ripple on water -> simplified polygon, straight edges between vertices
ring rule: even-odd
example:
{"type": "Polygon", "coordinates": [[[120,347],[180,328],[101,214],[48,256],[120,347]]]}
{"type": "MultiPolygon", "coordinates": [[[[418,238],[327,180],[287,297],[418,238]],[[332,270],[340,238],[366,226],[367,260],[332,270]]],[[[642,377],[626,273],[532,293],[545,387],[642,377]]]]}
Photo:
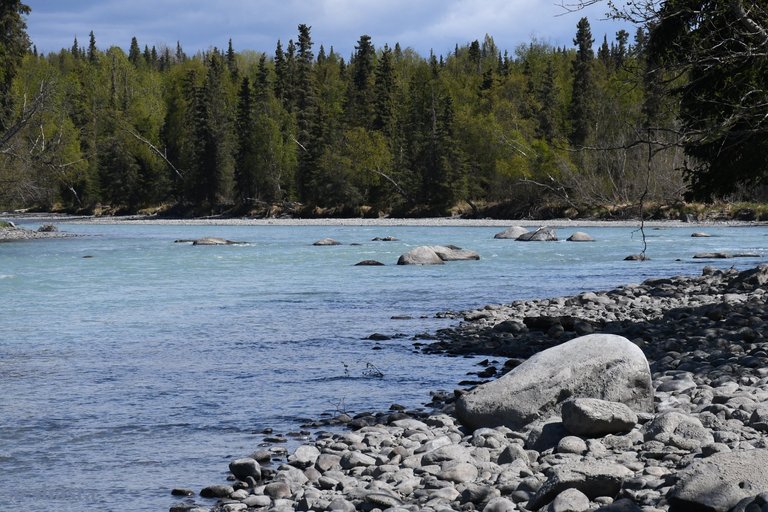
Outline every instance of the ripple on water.
{"type": "Polygon", "coordinates": [[[269,426],[282,433],[298,429],[300,420],[330,413],[386,409],[392,402],[415,408],[429,401],[429,390],[453,389],[478,360],[413,354],[412,335],[445,327],[448,321],[433,318],[436,312],[607,288],[652,277],[698,273],[703,266],[754,265],[757,261],[694,262],[692,253],[729,249],[765,251],[767,228],[745,230],[713,229],[712,239],[690,239],[690,229],[669,230],[649,241],[650,262],[628,265],[623,258],[641,247],[632,228],[589,228],[595,244],[523,244],[492,239],[498,228],[378,228],[221,226],[179,226],[73,225],[70,229],[100,236],[10,246],[0,255],[2,311],[0,318],[0,421],[0,502],[8,509],[58,510],[167,510],[172,500],[168,490],[179,485],[196,489],[225,479],[228,458],[253,453],[262,439],[256,434],[269,426]],[[440,268],[386,266],[371,272],[352,265],[363,258],[391,262],[411,246],[451,243],[479,251],[481,261],[448,263],[440,268]],[[254,243],[213,249],[182,247],[172,241],[212,235],[254,243]],[[311,241],[327,237],[364,244],[328,250],[310,246],[311,241]],[[57,483],[41,493],[15,495],[13,489],[24,489],[41,478],[57,483]],[[402,241],[380,245],[368,241],[383,230],[402,241]],[[403,337],[375,344],[364,338],[375,332],[403,337]],[[362,374],[370,361],[382,370],[384,378],[369,378],[362,374]],[[391,320],[394,315],[409,316],[413,322],[391,320]]]}

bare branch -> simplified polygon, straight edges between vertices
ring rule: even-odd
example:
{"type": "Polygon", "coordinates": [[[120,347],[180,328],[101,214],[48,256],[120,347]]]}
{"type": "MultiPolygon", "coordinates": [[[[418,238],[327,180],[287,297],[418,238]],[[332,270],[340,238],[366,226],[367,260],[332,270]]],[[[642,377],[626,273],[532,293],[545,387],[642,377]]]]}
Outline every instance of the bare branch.
{"type": "Polygon", "coordinates": [[[120,127],[125,131],[133,136],[137,139],[145,144],[159,156],[163,159],[179,178],[184,179],[184,175],[167,157],[167,155],[148,140],[136,132],[124,126],[120,127]]]}
{"type": "Polygon", "coordinates": [[[370,171],[380,176],[392,184],[397,192],[407,200],[411,203],[417,202],[408,194],[406,190],[399,185],[394,179],[377,168],[371,168],[370,171]]]}

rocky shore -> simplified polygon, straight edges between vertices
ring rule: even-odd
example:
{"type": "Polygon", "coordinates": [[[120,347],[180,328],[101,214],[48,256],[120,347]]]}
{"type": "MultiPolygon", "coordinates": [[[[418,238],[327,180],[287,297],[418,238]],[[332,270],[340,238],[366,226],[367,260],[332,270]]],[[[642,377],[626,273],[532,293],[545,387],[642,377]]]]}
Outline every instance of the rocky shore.
{"type": "Polygon", "coordinates": [[[59,231],[56,226],[49,224],[43,224],[36,230],[32,230],[18,227],[9,222],[2,222],[0,225],[0,242],[54,238],[64,238],[77,236],[76,234],[59,231]]]}
{"type": "Polygon", "coordinates": [[[483,354],[490,356],[466,384],[479,386],[433,397],[434,413],[405,411],[395,405],[390,412],[339,417],[312,425],[346,424],[344,431],[318,431],[312,440],[287,453],[280,443],[230,463],[230,482],[204,488],[197,497],[192,490],[178,489],[171,511],[321,510],[419,510],[550,511],[767,510],[768,499],[768,382],[768,264],[746,271],[705,269],[702,276],[651,280],[605,292],[492,306],[460,314],[464,321],[455,328],[438,332],[438,341],[420,346],[424,350],[452,355],[483,354]]]}

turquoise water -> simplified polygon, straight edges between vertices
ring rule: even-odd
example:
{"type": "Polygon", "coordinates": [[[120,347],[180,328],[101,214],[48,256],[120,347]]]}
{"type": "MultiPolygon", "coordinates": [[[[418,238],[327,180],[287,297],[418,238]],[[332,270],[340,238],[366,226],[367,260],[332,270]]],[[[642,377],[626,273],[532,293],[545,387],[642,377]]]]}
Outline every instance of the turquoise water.
{"type": "MultiPolygon", "coordinates": [[[[597,243],[523,243],[491,238],[501,228],[343,227],[99,225],[71,223],[59,227],[87,236],[0,244],[0,504],[7,510],[166,510],[174,501],[169,490],[177,485],[195,488],[222,481],[229,460],[255,451],[265,426],[280,432],[297,431],[300,421],[342,408],[351,412],[386,408],[394,402],[414,408],[427,402],[429,390],[453,389],[478,360],[424,355],[414,352],[410,336],[450,325],[433,314],[526,298],[555,296],[611,287],[655,276],[699,274],[704,265],[748,267],[767,261],[768,227],[707,228],[713,238],[690,238],[694,228],[648,230],[650,262],[624,262],[623,257],[641,251],[640,235],[630,228],[589,228],[597,243]],[[483,259],[434,267],[395,267],[398,255],[421,244],[453,244],[478,251],[483,259]],[[760,258],[705,261],[690,258],[703,251],[756,251],[760,258]],[[235,246],[205,247],[173,242],[203,236],[218,236],[249,243],[235,246]],[[382,379],[366,379],[361,372],[370,361],[385,373],[382,379]],[[406,336],[378,343],[363,339],[375,332],[406,336]],[[310,243],[323,237],[334,237],[345,245],[319,248],[310,243]],[[387,267],[354,267],[356,261],[376,258],[387,267]],[[371,242],[375,236],[396,236],[399,242],[371,242]],[[392,316],[410,316],[412,320],[393,320],[392,316]]],[[[577,228],[557,230],[563,239],[577,228]]]]}

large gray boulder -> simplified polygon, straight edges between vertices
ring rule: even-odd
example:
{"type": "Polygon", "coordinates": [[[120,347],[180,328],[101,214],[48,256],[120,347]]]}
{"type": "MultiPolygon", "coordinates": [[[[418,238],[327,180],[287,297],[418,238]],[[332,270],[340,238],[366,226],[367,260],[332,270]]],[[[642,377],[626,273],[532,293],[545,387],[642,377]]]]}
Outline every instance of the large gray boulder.
{"type": "Polygon", "coordinates": [[[433,246],[419,246],[400,256],[397,263],[399,265],[418,265],[441,264],[447,261],[479,260],[480,256],[477,252],[450,245],[445,246],[439,245],[433,246]]]}
{"type": "Polygon", "coordinates": [[[571,398],[597,398],[609,401],[624,403],[636,412],[653,412],[653,391],[648,363],[642,351],[634,344],[621,336],[606,334],[593,334],[578,338],[538,353],[499,379],[479,386],[461,396],[456,405],[456,412],[462,423],[471,428],[492,427],[503,425],[514,430],[519,430],[537,419],[560,413],[562,403],[571,398]]]}
{"type": "Polygon", "coordinates": [[[425,265],[444,264],[444,262],[432,248],[427,246],[419,246],[400,256],[397,262],[398,265],[425,265]]]}
{"type": "Polygon", "coordinates": [[[448,245],[446,246],[428,246],[444,261],[456,261],[475,260],[479,260],[480,256],[477,252],[452,245],[448,245]]]}
{"type": "Polygon", "coordinates": [[[495,234],[494,239],[511,239],[515,240],[522,235],[530,232],[526,228],[519,226],[512,226],[501,232],[495,234]]]}
{"type": "Polygon", "coordinates": [[[516,240],[519,241],[556,241],[558,240],[556,232],[553,228],[545,227],[541,227],[536,230],[532,232],[525,233],[519,236],[516,240]]]}
{"type": "Polygon", "coordinates": [[[675,511],[701,511],[725,512],[736,506],[740,500],[751,497],[768,490],[768,450],[762,449],[718,453],[704,459],[697,459],[689,466],[680,472],[678,482],[669,494],[668,501],[675,511]]]}

